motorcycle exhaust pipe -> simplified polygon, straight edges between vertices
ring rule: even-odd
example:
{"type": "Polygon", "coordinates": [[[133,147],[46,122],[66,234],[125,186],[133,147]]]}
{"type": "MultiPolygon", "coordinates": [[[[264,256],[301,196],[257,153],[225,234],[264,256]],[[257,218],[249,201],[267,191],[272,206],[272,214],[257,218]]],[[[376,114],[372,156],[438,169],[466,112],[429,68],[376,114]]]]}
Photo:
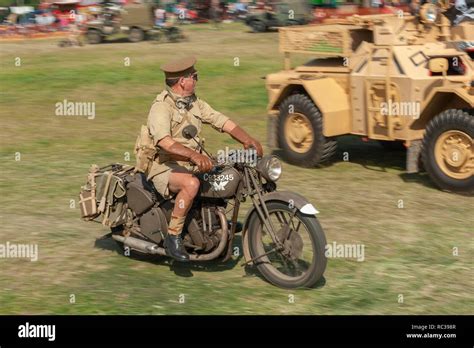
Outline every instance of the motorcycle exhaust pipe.
{"type": "Polygon", "coordinates": [[[132,249],[148,254],[156,254],[166,256],[165,249],[160,247],[156,244],[136,238],[132,237],[126,237],[118,235],[112,235],[112,238],[117,241],[122,243],[126,246],[132,249]]]}
{"type": "MultiPolygon", "coordinates": [[[[136,238],[132,237],[126,237],[118,235],[112,235],[112,238],[117,241],[122,243],[130,248],[138,251],[143,253],[155,255],[167,256],[166,252],[164,248],[160,247],[156,244],[136,238]]],[[[219,209],[217,212],[221,223],[222,229],[222,235],[218,247],[208,254],[190,254],[190,261],[205,261],[212,260],[218,257],[224,250],[227,245],[228,239],[228,233],[229,235],[227,220],[225,214],[219,209]]]]}
{"type": "Polygon", "coordinates": [[[190,254],[190,261],[205,261],[212,260],[218,257],[223,252],[227,245],[229,233],[227,219],[224,212],[219,208],[217,211],[222,229],[222,235],[219,244],[216,249],[214,249],[211,253],[207,254],[202,254],[196,255],[190,254]]]}

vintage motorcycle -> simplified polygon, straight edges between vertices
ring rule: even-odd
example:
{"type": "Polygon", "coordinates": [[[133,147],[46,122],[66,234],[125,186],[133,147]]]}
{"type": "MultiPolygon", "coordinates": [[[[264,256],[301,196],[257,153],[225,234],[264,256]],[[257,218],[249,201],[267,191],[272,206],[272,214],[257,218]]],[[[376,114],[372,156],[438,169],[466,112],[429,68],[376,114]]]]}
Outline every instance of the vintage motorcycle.
{"type": "MultiPolygon", "coordinates": [[[[277,191],[276,181],[280,178],[282,171],[281,163],[276,156],[265,156],[258,158],[251,160],[242,154],[247,150],[232,150],[225,154],[224,159],[220,158],[213,170],[209,173],[197,174],[201,184],[200,189],[187,216],[182,234],[184,245],[190,256],[190,261],[206,261],[218,259],[224,262],[230,259],[235,251],[232,244],[236,233],[242,232],[242,245],[245,261],[243,265],[256,266],[265,279],[277,286],[284,288],[311,287],[321,279],[325,270],[327,261],[325,255],[326,238],[316,216],[318,210],[302,196],[296,193],[284,191],[277,191]],[[246,215],[243,225],[237,221],[240,205],[249,197],[253,205],[246,215]]],[[[132,167],[114,163],[113,168],[123,180],[126,215],[122,223],[112,227],[111,237],[124,247],[138,253],[167,256],[163,245],[174,204],[174,199],[164,199],[154,188],[143,173],[134,172],[132,167]]],[[[191,125],[183,128],[183,137],[195,140],[197,129],[191,125]]],[[[200,143],[200,149],[215,160],[200,143]]]]}

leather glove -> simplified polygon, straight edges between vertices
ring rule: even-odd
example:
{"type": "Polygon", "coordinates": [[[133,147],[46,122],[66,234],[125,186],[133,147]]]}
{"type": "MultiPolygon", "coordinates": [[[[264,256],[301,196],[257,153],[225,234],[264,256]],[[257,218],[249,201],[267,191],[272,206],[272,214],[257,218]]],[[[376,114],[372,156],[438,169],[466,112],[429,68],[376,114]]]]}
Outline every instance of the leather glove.
{"type": "Polygon", "coordinates": [[[246,133],[240,126],[236,126],[230,131],[230,135],[236,140],[243,144],[244,148],[247,149],[254,147],[256,150],[259,157],[263,156],[263,150],[262,146],[259,141],[255,139],[246,133]]]}
{"type": "Polygon", "coordinates": [[[210,158],[204,155],[197,152],[195,152],[195,154],[190,157],[190,160],[198,166],[199,171],[203,173],[208,172],[212,170],[214,166],[210,158]]]}
{"type": "Polygon", "coordinates": [[[183,160],[189,160],[198,166],[199,171],[205,173],[203,172],[208,172],[212,169],[214,165],[210,158],[183,145],[175,141],[166,151],[172,154],[179,156],[183,158],[183,160]]]}

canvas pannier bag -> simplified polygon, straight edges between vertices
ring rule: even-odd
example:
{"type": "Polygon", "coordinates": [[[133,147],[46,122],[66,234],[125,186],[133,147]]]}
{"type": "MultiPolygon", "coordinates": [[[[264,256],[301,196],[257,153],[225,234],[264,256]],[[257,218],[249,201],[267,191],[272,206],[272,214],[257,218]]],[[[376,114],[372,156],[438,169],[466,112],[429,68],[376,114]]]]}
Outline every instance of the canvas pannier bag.
{"type": "Polygon", "coordinates": [[[91,185],[89,189],[82,189],[79,196],[80,200],[79,201],[81,213],[81,217],[84,219],[91,219],[97,216],[97,207],[95,195],[95,185],[91,185]]]}
{"type": "Polygon", "coordinates": [[[81,217],[87,221],[94,221],[99,222],[106,226],[113,227],[124,223],[126,219],[127,209],[125,196],[126,192],[124,178],[127,174],[133,170],[133,167],[119,164],[114,164],[100,168],[96,165],[92,165],[89,171],[86,185],[82,186],[80,194],[80,199],[79,203],[81,212],[81,217]]]}
{"type": "Polygon", "coordinates": [[[157,150],[154,144],[154,140],[150,134],[147,126],[143,125],[141,127],[140,134],[137,138],[134,151],[136,159],[135,171],[140,172],[147,174],[150,169],[155,158],[157,154],[157,150]]]}
{"type": "Polygon", "coordinates": [[[86,220],[90,220],[94,218],[99,214],[97,210],[96,194],[96,190],[95,173],[99,171],[99,167],[96,165],[92,165],[89,170],[87,181],[86,185],[81,187],[81,191],[79,195],[79,204],[81,213],[81,217],[86,220]]]}

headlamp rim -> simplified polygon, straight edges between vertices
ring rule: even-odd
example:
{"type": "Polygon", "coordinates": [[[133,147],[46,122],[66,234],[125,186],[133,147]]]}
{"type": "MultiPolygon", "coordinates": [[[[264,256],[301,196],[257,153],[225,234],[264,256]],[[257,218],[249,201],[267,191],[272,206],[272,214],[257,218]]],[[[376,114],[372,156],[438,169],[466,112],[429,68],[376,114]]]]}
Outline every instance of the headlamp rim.
{"type": "Polygon", "coordinates": [[[266,155],[261,158],[258,162],[256,168],[261,175],[268,181],[274,182],[278,181],[281,176],[282,168],[281,162],[279,158],[277,156],[271,155],[266,155]],[[274,159],[278,161],[280,168],[280,173],[278,177],[279,178],[274,179],[270,178],[269,173],[269,166],[270,162],[274,159]]]}

